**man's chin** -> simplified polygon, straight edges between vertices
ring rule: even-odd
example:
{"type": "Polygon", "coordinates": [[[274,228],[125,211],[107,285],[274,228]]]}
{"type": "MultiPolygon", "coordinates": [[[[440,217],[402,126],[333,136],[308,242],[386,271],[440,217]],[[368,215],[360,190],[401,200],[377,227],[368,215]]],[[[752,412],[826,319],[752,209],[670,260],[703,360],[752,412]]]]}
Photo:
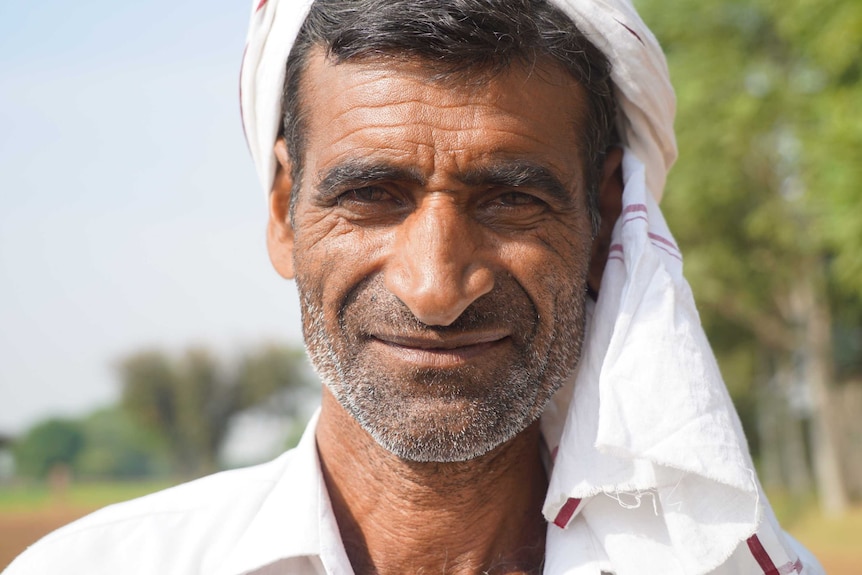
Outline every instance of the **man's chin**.
{"type": "Polygon", "coordinates": [[[470,461],[485,455],[506,441],[485,441],[478,442],[468,436],[441,431],[433,435],[417,436],[393,433],[389,429],[378,433],[370,432],[372,436],[379,445],[402,460],[418,463],[452,463],[470,461]]]}
{"type": "Polygon", "coordinates": [[[364,430],[368,432],[378,445],[402,459],[415,462],[462,462],[481,457],[511,439],[536,419],[526,414],[517,414],[500,410],[498,406],[483,405],[463,398],[451,399],[426,399],[422,401],[403,401],[397,408],[385,409],[381,406],[370,412],[353,406],[348,409],[364,430]],[[389,412],[390,417],[384,416],[384,411],[389,412]]]}

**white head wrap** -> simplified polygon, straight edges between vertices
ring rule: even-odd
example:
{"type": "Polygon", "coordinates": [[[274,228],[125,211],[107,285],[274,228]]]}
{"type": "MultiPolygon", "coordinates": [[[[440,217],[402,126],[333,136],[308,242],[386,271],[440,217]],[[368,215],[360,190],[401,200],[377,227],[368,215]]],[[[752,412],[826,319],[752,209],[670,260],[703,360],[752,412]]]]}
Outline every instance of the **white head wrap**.
{"type": "MultiPolygon", "coordinates": [[[[624,146],[623,171],[624,177],[623,212],[615,227],[600,296],[591,311],[582,359],[576,373],[546,409],[541,425],[555,459],[543,513],[550,523],[544,573],[598,573],[597,567],[609,564],[616,575],[731,573],[814,573],[817,567],[804,566],[778,527],[759,486],[741,428],[700,323],[688,285],[682,275],[682,257],[658,209],[668,171],[677,155],[673,125],[675,101],[665,60],[659,44],[627,0],[553,0],[611,61],[620,112],[618,124],[624,146]]],[[[264,191],[270,192],[276,165],[273,148],[281,120],[281,99],[286,59],[312,0],[255,0],[241,76],[242,116],[248,142],[264,191]]]]}

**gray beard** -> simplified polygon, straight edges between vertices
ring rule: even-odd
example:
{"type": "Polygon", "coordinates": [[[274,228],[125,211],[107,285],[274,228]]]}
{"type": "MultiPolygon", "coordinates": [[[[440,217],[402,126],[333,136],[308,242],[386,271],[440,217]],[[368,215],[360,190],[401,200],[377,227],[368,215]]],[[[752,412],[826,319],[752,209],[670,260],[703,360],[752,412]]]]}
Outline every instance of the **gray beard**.
{"type": "Polygon", "coordinates": [[[478,299],[450,327],[427,326],[418,321],[406,306],[373,279],[357,287],[339,308],[337,333],[332,334],[326,323],[320,295],[297,276],[306,348],[316,372],[338,402],[379,445],[402,459],[419,462],[453,462],[474,459],[507,442],[539,418],[545,406],[579,360],[584,328],[585,291],[575,289],[556,299],[552,325],[542,325],[530,297],[511,277],[498,280],[493,291],[478,299]],[[412,333],[427,331],[456,333],[465,330],[504,325],[512,327],[514,352],[508,360],[482,370],[473,365],[451,369],[401,369],[397,374],[366,357],[366,328],[384,325],[412,333]]]}

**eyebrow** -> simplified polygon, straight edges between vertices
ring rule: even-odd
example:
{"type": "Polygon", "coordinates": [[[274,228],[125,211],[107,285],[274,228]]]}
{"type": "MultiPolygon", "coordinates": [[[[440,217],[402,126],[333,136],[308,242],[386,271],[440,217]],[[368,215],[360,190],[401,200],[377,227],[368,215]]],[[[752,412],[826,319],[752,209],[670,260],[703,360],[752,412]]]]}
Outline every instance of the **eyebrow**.
{"type": "Polygon", "coordinates": [[[523,160],[504,161],[485,166],[470,169],[459,175],[458,179],[466,185],[502,187],[509,188],[529,188],[540,190],[558,202],[569,204],[574,201],[573,195],[553,172],[544,166],[523,160]]]}
{"type": "MultiPolygon", "coordinates": [[[[529,188],[540,190],[556,201],[566,204],[574,203],[573,195],[553,172],[545,166],[524,160],[498,161],[489,165],[471,168],[455,176],[464,185],[480,187],[529,188]]],[[[316,187],[324,199],[338,195],[346,189],[366,186],[385,181],[394,182],[402,182],[420,186],[426,185],[427,180],[418,170],[396,166],[382,162],[359,159],[355,159],[335,166],[324,173],[316,187]]]]}

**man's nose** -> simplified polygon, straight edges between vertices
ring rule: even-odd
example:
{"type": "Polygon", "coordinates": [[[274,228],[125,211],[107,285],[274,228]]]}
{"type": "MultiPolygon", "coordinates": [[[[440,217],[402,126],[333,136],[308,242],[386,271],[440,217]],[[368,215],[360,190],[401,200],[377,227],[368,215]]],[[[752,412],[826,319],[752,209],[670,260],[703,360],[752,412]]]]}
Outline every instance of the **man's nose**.
{"type": "Polygon", "coordinates": [[[386,287],[407,306],[418,319],[428,325],[448,325],[455,321],[472,302],[494,289],[494,271],[484,258],[480,224],[474,221],[457,205],[449,199],[427,200],[400,224],[395,236],[392,256],[386,267],[385,278],[386,287]]]}

